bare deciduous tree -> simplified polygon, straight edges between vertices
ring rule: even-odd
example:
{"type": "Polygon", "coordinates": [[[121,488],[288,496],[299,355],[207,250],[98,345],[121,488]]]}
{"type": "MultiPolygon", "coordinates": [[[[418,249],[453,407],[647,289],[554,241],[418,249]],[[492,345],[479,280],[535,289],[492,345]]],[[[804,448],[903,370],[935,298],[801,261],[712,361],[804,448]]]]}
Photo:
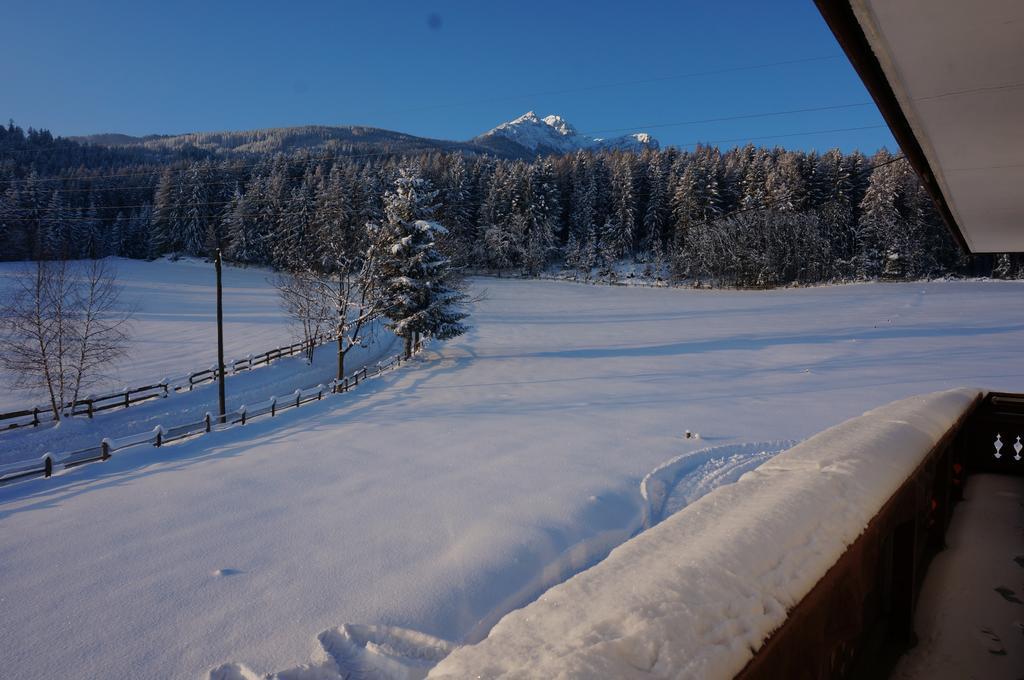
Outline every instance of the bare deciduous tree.
{"type": "Polygon", "coordinates": [[[273,284],[278,290],[282,308],[295,325],[299,328],[303,341],[307,347],[306,356],[308,364],[312,362],[315,341],[327,332],[331,324],[331,308],[322,293],[322,282],[319,277],[308,271],[281,272],[273,278],[273,284]]]}
{"type": "Polygon", "coordinates": [[[15,375],[15,388],[43,389],[47,392],[55,421],[61,419],[65,408],[78,400],[83,391],[102,379],[104,369],[125,353],[132,310],[120,304],[120,291],[114,270],[104,260],[95,260],[76,267],[65,261],[39,261],[15,278],[13,290],[0,318],[0,328],[4,337],[4,350],[0,355],[0,366],[15,375]]]}
{"type": "Polygon", "coordinates": [[[278,275],[275,280],[285,310],[302,331],[307,341],[317,333],[330,331],[337,344],[337,378],[342,379],[345,373],[345,358],[355,346],[365,346],[367,331],[372,328],[372,322],[382,314],[384,304],[375,288],[376,281],[375,270],[380,256],[375,242],[381,237],[376,230],[366,229],[357,236],[343,237],[328,233],[332,238],[323,238],[318,257],[309,259],[309,263],[303,266],[292,265],[289,271],[278,275]]]}
{"type": "Polygon", "coordinates": [[[337,344],[337,379],[344,378],[344,363],[346,355],[356,346],[364,346],[366,339],[364,332],[371,327],[372,322],[382,314],[384,302],[375,287],[376,281],[375,271],[378,263],[378,252],[372,246],[360,258],[337,258],[338,265],[333,277],[324,279],[324,293],[333,297],[335,314],[335,328],[337,344]]]}

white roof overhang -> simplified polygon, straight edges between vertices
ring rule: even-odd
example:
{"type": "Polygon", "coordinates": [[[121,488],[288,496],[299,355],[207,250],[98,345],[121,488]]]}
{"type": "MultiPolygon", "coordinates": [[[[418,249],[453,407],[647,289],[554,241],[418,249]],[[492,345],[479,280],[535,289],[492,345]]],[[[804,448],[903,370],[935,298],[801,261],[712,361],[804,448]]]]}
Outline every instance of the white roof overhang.
{"type": "Polygon", "coordinates": [[[817,4],[890,124],[896,137],[937,201],[954,234],[973,252],[1024,252],[1024,0],[851,0],[847,3],[818,0],[817,4]],[[840,25],[851,13],[863,37],[851,36],[854,27],[840,25]]]}

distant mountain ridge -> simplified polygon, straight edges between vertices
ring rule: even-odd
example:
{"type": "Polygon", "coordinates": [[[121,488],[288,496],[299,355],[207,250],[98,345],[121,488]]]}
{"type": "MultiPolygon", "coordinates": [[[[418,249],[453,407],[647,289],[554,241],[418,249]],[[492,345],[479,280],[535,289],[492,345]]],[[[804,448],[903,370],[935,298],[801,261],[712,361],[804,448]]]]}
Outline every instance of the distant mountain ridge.
{"type": "Polygon", "coordinates": [[[263,155],[307,150],[322,153],[334,151],[340,154],[407,154],[433,152],[460,152],[470,155],[488,155],[513,159],[528,159],[540,155],[565,153],[581,149],[608,149],[639,150],[646,147],[658,148],[657,141],[643,133],[618,137],[608,140],[581,135],[566,121],[556,114],[539,119],[532,111],[517,119],[504,123],[469,141],[453,141],[428,138],[367,126],[306,126],[260,129],[244,131],[200,132],[175,135],[150,135],[138,137],[115,133],[110,133],[68,138],[80,143],[117,148],[132,148],[160,152],[179,151],[192,148],[217,155],[263,155]]]}
{"type": "Polygon", "coordinates": [[[593,137],[579,133],[573,126],[560,116],[550,115],[540,118],[532,110],[517,118],[502,124],[479,136],[473,140],[482,143],[498,137],[507,139],[534,152],[549,153],[565,153],[583,149],[613,149],[639,151],[645,148],[659,149],[659,143],[647,133],[636,133],[607,139],[593,137]]]}

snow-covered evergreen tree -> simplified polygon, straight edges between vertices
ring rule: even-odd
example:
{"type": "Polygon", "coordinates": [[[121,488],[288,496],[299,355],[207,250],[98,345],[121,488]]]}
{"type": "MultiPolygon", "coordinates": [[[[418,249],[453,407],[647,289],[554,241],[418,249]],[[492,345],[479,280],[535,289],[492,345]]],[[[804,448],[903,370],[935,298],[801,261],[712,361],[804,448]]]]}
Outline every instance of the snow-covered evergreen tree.
{"type": "Polygon", "coordinates": [[[597,249],[602,276],[615,278],[615,264],[621,254],[623,229],[609,217],[601,230],[597,249]]]}
{"type": "Polygon", "coordinates": [[[599,245],[597,231],[592,223],[586,233],[585,242],[582,248],[580,263],[580,267],[581,271],[584,275],[585,280],[590,280],[594,269],[598,264],[599,258],[599,245]]]}
{"type": "Polygon", "coordinates": [[[101,227],[97,209],[95,203],[91,201],[89,205],[77,217],[71,228],[71,246],[69,250],[69,257],[92,259],[104,256],[102,249],[102,240],[100,232],[101,227]]]}
{"type": "Polygon", "coordinates": [[[580,245],[575,235],[570,233],[565,248],[565,257],[564,259],[565,269],[575,272],[579,271],[581,264],[581,259],[582,255],[580,245]]]}
{"type": "Polygon", "coordinates": [[[528,190],[524,199],[525,203],[523,209],[526,213],[524,253],[524,267],[528,273],[536,275],[546,266],[555,246],[560,210],[559,192],[555,179],[553,166],[549,159],[541,159],[530,168],[528,179],[528,190]]]}
{"type": "Polygon", "coordinates": [[[450,230],[442,245],[443,250],[457,266],[464,266],[472,259],[473,221],[473,212],[470,180],[466,161],[460,154],[447,155],[440,187],[440,207],[438,218],[450,230]]]}
{"type": "Polygon", "coordinates": [[[647,174],[648,195],[643,217],[643,228],[645,236],[643,247],[652,251],[657,243],[663,252],[664,241],[666,237],[667,209],[665,172],[661,160],[661,155],[655,153],[649,155],[647,174]]]}
{"type": "Polygon", "coordinates": [[[450,261],[436,249],[436,238],[446,231],[440,224],[422,218],[434,211],[435,192],[427,181],[420,177],[413,168],[402,168],[393,189],[385,195],[385,213],[387,220],[383,227],[383,234],[378,243],[377,290],[382,300],[389,327],[395,334],[404,339],[406,356],[410,355],[416,338],[423,336],[444,340],[462,334],[468,329],[462,322],[469,315],[463,310],[467,297],[453,283],[450,261]]]}
{"type": "Polygon", "coordinates": [[[892,159],[889,154],[883,151],[876,154],[873,163],[876,167],[872,170],[866,192],[860,205],[861,213],[857,228],[856,274],[862,278],[873,278],[881,275],[886,264],[887,255],[895,255],[899,257],[898,250],[894,250],[894,233],[900,223],[900,217],[898,204],[899,192],[898,178],[891,164],[881,165],[892,159]]]}
{"type": "Polygon", "coordinates": [[[660,237],[652,239],[652,246],[650,252],[650,264],[653,276],[659,281],[663,279],[665,272],[665,253],[663,243],[660,237]]]}
{"type": "Polygon", "coordinates": [[[571,206],[569,225],[569,232],[576,235],[577,239],[586,238],[588,234],[595,225],[595,209],[597,188],[595,182],[594,171],[590,154],[579,150],[573,158],[572,169],[572,183],[571,206]]]}
{"type": "Polygon", "coordinates": [[[72,259],[76,257],[78,245],[74,241],[70,211],[60,191],[52,191],[49,198],[43,218],[40,224],[40,238],[42,247],[43,257],[47,259],[72,259]]]}
{"type": "Polygon", "coordinates": [[[519,243],[509,225],[503,224],[486,225],[483,229],[482,239],[479,244],[480,262],[489,268],[496,270],[500,272],[513,267],[519,256],[519,243]]]}
{"type": "Polygon", "coordinates": [[[181,217],[178,226],[180,230],[180,248],[184,253],[195,256],[204,255],[209,226],[210,196],[210,177],[207,163],[191,163],[186,171],[183,192],[183,199],[177,207],[181,217]]]}
{"type": "Polygon", "coordinates": [[[165,253],[179,250],[182,242],[180,236],[180,226],[183,221],[179,206],[182,202],[181,197],[181,171],[168,167],[161,174],[156,187],[154,198],[153,229],[149,244],[149,257],[154,258],[165,253]]]}
{"type": "Polygon", "coordinates": [[[280,221],[274,244],[274,262],[277,267],[291,270],[307,268],[320,259],[316,241],[311,231],[316,227],[317,215],[314,195],[312,189],[305,181],[290,192],[285,208],[280,215],[280,221]]]}

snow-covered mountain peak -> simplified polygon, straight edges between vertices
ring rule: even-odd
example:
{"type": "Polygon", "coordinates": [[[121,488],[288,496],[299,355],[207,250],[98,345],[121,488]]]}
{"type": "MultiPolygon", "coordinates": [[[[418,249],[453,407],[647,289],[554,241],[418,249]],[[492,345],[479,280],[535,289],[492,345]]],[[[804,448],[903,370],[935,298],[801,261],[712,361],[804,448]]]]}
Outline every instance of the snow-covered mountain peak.
{"type": "Polygon", "coordinates": [[[560,134],[564,136],[574,136],[578,134],[575,128],[560,116],[551,114],[542,119],[544,123],[552,128],[560,134]]]}
{"type": "Polygon", "coordinates": [[[535,112],[531,110],[511,121],[504,123],[498,127],[507,126],[513,126],[527,124],[540,124],[540,119],[535,112]]]}
{"type": "Polygon", "coordinates": [[[609,139],[595,138],[578,132],[570,123],[560,116],[552,114],[541,118],[533,111],[529,111],[515,119],[501,124],[476,139],[484,139],[498,137],[508,139],[531,151],[539,153],[551,152],[564,153],[582,149],[595,149],[610,148],[628,150],[640,150],[645,147],[658,148],[658,142],[646,133],[638,133],[609,139]]]}

